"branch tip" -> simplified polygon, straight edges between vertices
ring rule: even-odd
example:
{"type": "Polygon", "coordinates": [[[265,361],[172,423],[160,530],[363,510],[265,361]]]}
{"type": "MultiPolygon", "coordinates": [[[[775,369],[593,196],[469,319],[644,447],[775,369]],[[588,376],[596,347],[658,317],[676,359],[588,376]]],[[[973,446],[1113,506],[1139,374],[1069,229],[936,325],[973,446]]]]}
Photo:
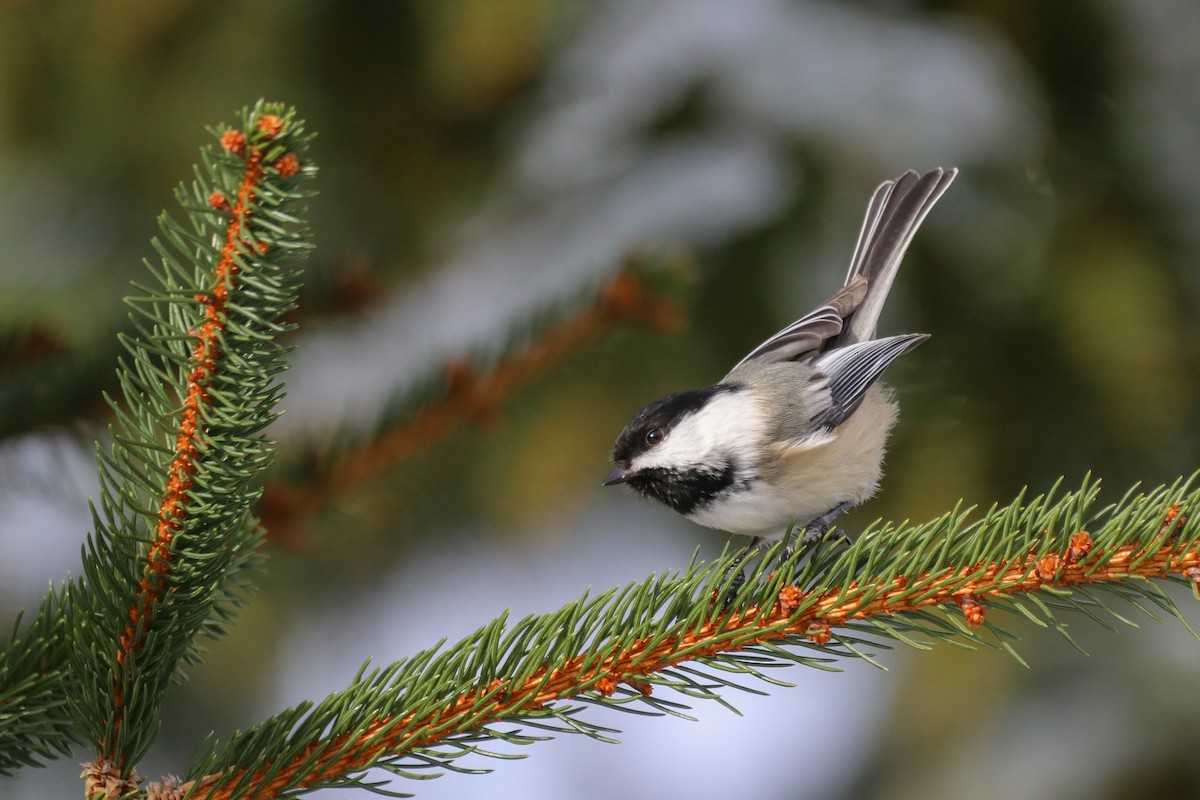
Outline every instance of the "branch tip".
{"type": "Polygon", "coordinates": [[[282,178],[289,178],[294,176],[299,170],[300,165],[297,156],[293,153],[287,153],[275,161],[273,165],[282,178]]]}
{"type": "Polygon", "coordinates": [[[240,155],[244,153],[246,146],[246,139],[245,134],[236,129],[228,129],[221,134],[220,141],[220,146],[227,151],[240,155]]]}
{"type": "Polygon", "coordinates": [[[281,133],[284,125],[283,119],[277,115],[271,114],[262,114],[257,121],[256,126],[264,135],[268,139],[274,138],[281,133]]]}

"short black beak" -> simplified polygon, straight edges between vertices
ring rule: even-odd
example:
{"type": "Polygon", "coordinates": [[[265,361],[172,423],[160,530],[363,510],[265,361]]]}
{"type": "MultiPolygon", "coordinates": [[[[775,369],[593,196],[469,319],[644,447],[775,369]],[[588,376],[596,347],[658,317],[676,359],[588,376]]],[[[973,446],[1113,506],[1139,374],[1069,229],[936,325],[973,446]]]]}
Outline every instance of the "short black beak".
{"type": "Polygon", "coordinates": [[[627,468],[617,465],[608,475],[603,482],[603,486],[611,486],[625,483],[631,477],[627,468]]]}

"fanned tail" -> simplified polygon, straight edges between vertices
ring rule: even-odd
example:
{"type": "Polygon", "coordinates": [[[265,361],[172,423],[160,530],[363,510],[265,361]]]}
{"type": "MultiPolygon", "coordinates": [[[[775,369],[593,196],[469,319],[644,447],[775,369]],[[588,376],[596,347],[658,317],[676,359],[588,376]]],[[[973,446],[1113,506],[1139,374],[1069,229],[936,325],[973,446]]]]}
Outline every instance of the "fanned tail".
{"type": "Polygon", "coordinates": [[[869,203],[845,283],[848,287],[861,277],[867,281],[866,295],[847,321],[847,325],[830,347],[838,347],[869,340],[874,337],[878,320],[903,256],[921,224],[931,209],[956,177],[959,170],[938,168],[921,175],[911,170],[894,180],[885,182],[877,188],[869,203]]]}

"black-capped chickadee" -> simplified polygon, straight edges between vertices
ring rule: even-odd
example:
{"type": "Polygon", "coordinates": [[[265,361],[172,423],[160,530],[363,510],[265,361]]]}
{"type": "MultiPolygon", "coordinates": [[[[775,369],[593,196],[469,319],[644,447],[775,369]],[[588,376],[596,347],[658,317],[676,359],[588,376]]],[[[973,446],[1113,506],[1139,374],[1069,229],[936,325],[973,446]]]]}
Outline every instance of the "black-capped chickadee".
{"type": "Polygon", "coordinates": [[[919,176],[914,170],[879,186],[871,197],[843,287],[830,300],[761,343],[714,386],[675,393],[649,404],[620,432],[611,456],[615,466],[603,485],[626,484],[639,494],[665,504],[699,525],[754,537],[745,554],[756,551],[764,540],[778,540],[795,526],[804,526],[801,544],[807,547],[824,536],[836,515],[874,495],[881,477],[885,444],[899,412],[891,391],[877,380],[890,363],[928,338],[927,334],[910,334],[874,339],[876,325],[902,257],[926,215],[955,178],[957,169],[936,169],[919,176]]]}

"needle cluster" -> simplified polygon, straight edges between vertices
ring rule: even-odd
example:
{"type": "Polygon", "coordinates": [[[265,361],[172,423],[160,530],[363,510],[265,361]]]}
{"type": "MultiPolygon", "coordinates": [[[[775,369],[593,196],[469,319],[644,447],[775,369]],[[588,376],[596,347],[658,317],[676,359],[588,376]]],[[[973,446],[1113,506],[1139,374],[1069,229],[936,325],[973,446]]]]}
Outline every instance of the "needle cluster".
{"type": "Polygon", "coordinates": [[[763,692],[762,685],[788,686],[772,672],[793,665],[835,670],[846,657],[874,661],[874,653],[900,643],[928,650],[936,641],[967,647],[1001,647],[1020,659],[1000,618],[1051,627],[1066,636],[1075,611],[1103,625],[1128,622],[1127,607],[1182,618],[1162,583],[1200,581],[1200,525],[1186,513],[1200,502],[1194,478],[1148,492],[1132,490],[1118,503],[1097,510],[1098,481],[1087,480],[1077,492],[1058,492],[994,507],[974,520],[965,508],[918,526],[876,525],[848,548],[829,541],[808,559],[771,566],[778,547],[761,560],[728,606],[725,601],[734,553],[575,601],[550,614],[528,616],[511,625],[505,614],[449,648],[436,647],[384,668],[361,672],[347,688],[317,703],[301,705],[236,736],[195,764],[184,786],[208,798],[280,797],[323,786],[367,785],[366,771],[378,767],[405,778],[429,778],[446,771],[484,771],[458,762],[466,756],[519,757],[496,745],[528,745],[558,734],[578,733],[609,742],[618,731],[591,719],[590,705],[642,714],[688,716],[689,703],[709,699],[730,707],[730,691],[763,692]]]}
{"type": "Polygon", "coordinates": [[[84,546],[84,577],[70,586],[67,623],[70,675],[69,707],[77,732],[109,766],[96,779],[105,786],[131,780],[133,767],[154,738],[162,695],[183,664],[198,657],[197,638],[217,633],[246,586],[244,571],[256,561],[260,531],[251,509],[258,495],[256,481],[271,459],[273,446],[262,432],[276,417],[284,350],[277,338],[288,329],[279,319],[294,306],[299,279],[297,263],[310,247],[298,212],[309,192],[302,187],[316,172],[305,156],[309,137],[290,109],[262,103],[242,113],[238,124],[212,130],[215,143],[202,151],[194,182],[175,192],[184,217],[160,216],[161,236],[152,242],[161,260],[146,264],[152,278],[127,298],[134,334],[121,336],[124,353],[118,364],[119,396],[109,401],[116,417],[111,444],[98,449],[102,493],[93,509],[94,530],[84,546]]]}

